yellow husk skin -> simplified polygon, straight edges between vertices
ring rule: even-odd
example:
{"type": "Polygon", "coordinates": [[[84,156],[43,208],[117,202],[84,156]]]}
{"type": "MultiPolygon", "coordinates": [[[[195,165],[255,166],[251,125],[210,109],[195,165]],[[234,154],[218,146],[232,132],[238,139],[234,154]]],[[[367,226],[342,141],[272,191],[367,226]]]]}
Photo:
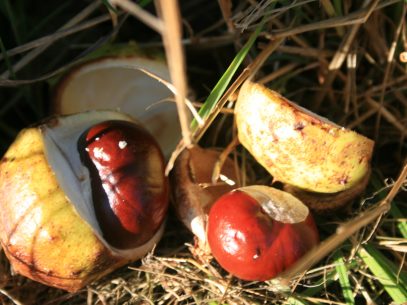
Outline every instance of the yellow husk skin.
{"type": "Polygon", "coordinates": [[[345,190],[357,184],[369,171],[371,158],[374,142],[369,139],[350,130],[340,127],[302,109],[275,92],[259,84],[248,81],[241,88],[235,108],[235,114],[238,130],[239,140],[261,165],[267,169],[274,179],[308,191],[324,193],[332,193],[345,190]]]}
{"type": "Polygon", "coordinates": [[[71,291],[76,291],[95,279],[104,275],[128,261],[113,255],[94,234],[90,225],[81,218],[61,189],[55,176],[48,164],[45,155],[43,139],[39,128],[30,128],[22,131],[3,158],[0,164],[0,238],[1,244],[15,271],[30,278],[48,285],[71,291]]]}

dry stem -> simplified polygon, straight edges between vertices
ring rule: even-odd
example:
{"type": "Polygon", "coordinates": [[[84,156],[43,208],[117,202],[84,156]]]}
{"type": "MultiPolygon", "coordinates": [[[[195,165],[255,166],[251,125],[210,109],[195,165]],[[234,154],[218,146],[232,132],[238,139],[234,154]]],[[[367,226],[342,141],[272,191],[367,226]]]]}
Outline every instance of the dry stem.
{"type": "Polygon", "coordinates": [[[167,56],[167,60],[173,82],[178,94],[175,95],[177,107],[182,133],[184,144],[188,147],[192,144],[191,137],[191,133],[189,128],[190,120],[185,102],[186,93],[187,91],[184,54],[183,50],[182,41],[181,19],[178,5],[176,0],[159,0],[160,10],[165,24],[165,28],[162,33],[167,56]]]}

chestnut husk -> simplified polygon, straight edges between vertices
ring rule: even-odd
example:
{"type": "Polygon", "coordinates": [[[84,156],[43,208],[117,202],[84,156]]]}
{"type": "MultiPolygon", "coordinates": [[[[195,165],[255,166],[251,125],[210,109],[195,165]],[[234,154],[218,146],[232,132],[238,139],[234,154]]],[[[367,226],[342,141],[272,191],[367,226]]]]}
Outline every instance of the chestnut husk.
{"type": "MultiPolygon", "coordinates": [[[[183,151],[177,159],[170,174],[170,181],[172,188],[173,205],[178,217],[189,230],[197,237],[199,246],[204,250],[206,247],[206,230],[207,216],[211,206],[222,195],[234,189],[236,185],[231,185],[218,180],[214,185],[212,179],[213,170],[219,158],[221,153],[215,149],[203,148],[196,145],[183,151]]],[[[233,161],[228,157],[223,164],[220,173],[235,183],[238,181],[236,169],[233,161]]]]}
{"type": "Polygon", "coordinates": [[[359,196],[362,194],[368,184],[370,177],[370,171],[362,180],[352,187],[346,190],[340,192],[332,193],[324,193],[312,192],[305,190],[299,188],[288,184],[283,184],[283,190],[294,195],[294,196],[298,198],[306,205],[316,214],[329,214],[337,212],[337,211],[346,212],[351,203],[359,196]]]}
{"type": "MultiPolygon", "coordinates": [[[[62,126],[61,118],[53,118],[38,126],[22,130],[10,147],[0,162],[0,195],[2,199],[0,203],[0,242],[4,252],[10,261],[14,271],[41,283],[73,292],[77,291],[93,281],[130,262],[141,258],[154,247],[162,235],[164,227],[164,221],[157,231],[152,233],[151,239],[138,247],[124,250],[114,248],[104,240],[97,223],[91,203],[85,199],[92,197],[89,185],[89,174],[82,164],[73,161],[69,164],[67,155],[74,154],[71,150],[76,150],[75,142],[84,128],[77,127],[79,119],[89,125],[108,119],[106,118],[133,121],[133,119],[123,114],[109,111],[95,111],[62,118],[66,124],[62,126]],[[61,133],[56,142],[53,138],[59,127],[61,133]],[[72,139],[72,132],[76,133],[76,138],[72,139]]],[[[73,157],[79,160],[79,153],[73,157]]]]}
{"type": "Polygon", "coordinates": [[[51,112],[58,115],[63,115],[92,110],[119,110],[132,116],[142,123],[158,142],[166,158],[168,158],[176,146],[180,138],[181,131],[179,126],[176,105],[170,102],[162,102],[173,95],[167,87],[141,70],[145,70],[166,81],[170,80],[168,68],[163,55],[159,49],[141,49],[134,41],[126,44],[108,44],[90,53],[82,59],[74,66],[52,81],[52,89],[51,112]]]}
{"type": "Polygon", "coordinates": [[[347,190],[360,183],[370,170],[370,162],[374,145],[373,141],[351,130],[346,129],[331,122],[295,104],[276,92],[269,89],[260,84],[248,80],[243,85],[239,93],[235,108],[235,115],[239,141],[253,156],[273,177],[275,181],[285,183],[309,192],[328,193],[335,193],[347,190]]]}

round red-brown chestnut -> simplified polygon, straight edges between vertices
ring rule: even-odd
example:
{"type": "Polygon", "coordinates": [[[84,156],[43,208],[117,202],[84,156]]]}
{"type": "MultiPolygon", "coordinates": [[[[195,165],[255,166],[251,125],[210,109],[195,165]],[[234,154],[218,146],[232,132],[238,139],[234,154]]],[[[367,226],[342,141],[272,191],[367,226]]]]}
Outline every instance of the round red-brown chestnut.
{"type": "Polygon", "coordinates": [[[157,143],[136,121],[124,114],[112,111],[91,111],[83,113],[52,118],[37,126],[22,130],[0,162],[0,243],[15,272],[45,284],[74,292],[119,267],[144,256],[156,245],[163,233],[165,216],[168,205],[168,182],[164,174],[165,163],[157,143]]]}
{"type": "Polygon", "coordinates": [[[262,281],[269,280],[288,268],[319,242],[319,235],[312,217],[298,199],[287,193],[274,189],[261,187],[253,192],[249,189],[242,188],[231,192],[219,198],[212,207],[209,214],[208,229],[208,241],[213,255],[220,265],[227,271],[240,279],[262,281]],[[261,194],[265,189],[267,194],[261,194]]]}

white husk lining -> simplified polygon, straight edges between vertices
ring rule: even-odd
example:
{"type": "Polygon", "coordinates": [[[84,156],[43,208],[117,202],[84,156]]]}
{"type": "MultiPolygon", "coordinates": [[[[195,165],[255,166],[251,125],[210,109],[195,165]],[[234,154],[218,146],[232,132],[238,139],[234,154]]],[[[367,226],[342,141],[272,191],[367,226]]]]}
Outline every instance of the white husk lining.
{"type": "Polygon", "coordinates": [[[96,219],[92,201],[92,194],[89,173],[88,169],[82,164],[77,147],[78,140],[82,133],[93,125],[108,120],[115,120],[134,121],[131,117],[121,113],[112,111],[90,111],[74,115],[61,117],[57,119],[57,124],[53,123],[49,125],[45,124],[40,127],[44,137],[45,154],[49,164],[55,174],[60,186],[81,217],[92,227],[94,232],[105,246],[109,248],[113,253],[129,259],[137,257],[139,253],[147,252],[160,237],[163,230],[163,225],[149,242],[135,249],[123,250],[112,247],[104,238],[100,227],[96,219]]]}
{"type": "Polygon", "coordinates": [[[135,55],[127,57],[112,57],[102,58],[84,64],[67,76],[58,89],[57,100],[57,108],[63,115],[96,109],[104,109],[119,110],[136,118],[152,133],[162,148],[164,155],[168,158],[177,145],[181,134],[179,126],[177,111],[175,103],[161,101],[172,97],[172,93],[160,82],[138,69],[144,69],[167,81],[170,79],[168,69],[164,61],[135,55]]]}

